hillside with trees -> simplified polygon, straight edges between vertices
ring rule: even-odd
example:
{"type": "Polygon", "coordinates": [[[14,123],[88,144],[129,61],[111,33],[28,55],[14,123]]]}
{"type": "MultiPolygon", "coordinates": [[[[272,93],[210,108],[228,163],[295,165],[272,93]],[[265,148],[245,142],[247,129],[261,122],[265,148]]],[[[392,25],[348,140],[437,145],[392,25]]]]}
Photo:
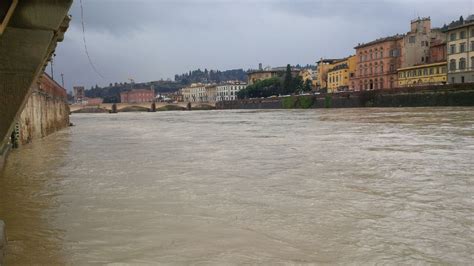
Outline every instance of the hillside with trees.
{"type": "Polygon", "coordinates": [[[216,70],[210,70],[210,71],[206,69],[203,71],[200,69],[196,70],[190,71],[188,73],[184,73],[180,75],[175,75],[175,82],[179,83],[183,85],[188,85],[192,83],[219,83],[221,82],[237,80],[247,82],[247,73],[242,69],[238,69],[222,71],[216,70]]]}

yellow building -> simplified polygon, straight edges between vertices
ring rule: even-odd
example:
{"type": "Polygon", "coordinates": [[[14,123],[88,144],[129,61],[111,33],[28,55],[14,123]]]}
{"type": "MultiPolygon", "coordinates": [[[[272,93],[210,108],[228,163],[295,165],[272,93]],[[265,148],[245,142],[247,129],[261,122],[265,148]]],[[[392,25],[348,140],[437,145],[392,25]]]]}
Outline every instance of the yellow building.
{"type": "Polygon", "coordinates": [[[356,56],[351,56],[344,59],[336,61],[329,65],[329,70],[327,76],[327,83],[328,93],[332,93],[342,91],[347,91],[351,90],[350,85],[350,78],[354,76],[355,72],[356,64],[356,56]]]}
{"type": "Polygon", "coordinates": [[[398,69],[398,83],[399,87],[407,87],[429,85],[439,85],[447,83],[447,62],[440,62],[442,63],[425,64],[417,66],[410,67],[398,69]]]}
{"type": "Polygon", "coordinates": [[[316,63],[316,69],[315,74],[316,72],[315,85],[316,89],[320,90],[321,89],[326,89],[328,86],[328,72],[331,68],[331,64],[335,62],[342,60],[340,59],[324,59],[320,58],[322,59],[316,63]]]}

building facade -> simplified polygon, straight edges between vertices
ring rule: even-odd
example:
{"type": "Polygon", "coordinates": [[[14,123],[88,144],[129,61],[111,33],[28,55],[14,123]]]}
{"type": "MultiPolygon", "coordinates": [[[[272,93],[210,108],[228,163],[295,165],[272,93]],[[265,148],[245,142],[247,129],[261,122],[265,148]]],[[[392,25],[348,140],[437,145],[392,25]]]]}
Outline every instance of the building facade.
{"type": "Polygon", "coordinates": [[[452,23],[446,28],[447,42],[447,52],[448,74],[448,83],[452,84],[461,83],[470,83],[474,82],[474,15],[470,15],[466,20],[462,19],[452,23]]]}
{"type": "Polygon", "coordinates": [[[409,87],[429,85],[443,85],[447,83],[447,63],[445,62],[438,63],[426,64],[410,67],[398,69],[398,87],[409,87]]]}
{"type": "Polygon", "coordinates": [[[74,88],[73,86],[74,100],[77,104],[78,103],[82,102],[85,97],[85,88],[82,86],[75,86],[74,88]]]}
{"type": "MultiPolygon", "coordinates": [[[[282,77],[285,75],[286,71],[286,67],[279,67],[275,68],[269,68],[256,70],[252,70],[248,72],[248,84],[251,85],[259,81],[272,78],[275,77],[282,77]]],[[[295,77],[300,73],[300,69],[292,67],[291,70],[292,76],[295,77]]]]}
{"type": "Polygon", "coordinates": [[[327,81],[328,79],[327,85],[328,93],[333,93],[343,91],[347,91],[351,90],[350,78],[353,78],[355,74],[356,62],[356,56],[351,56],[342,60],[334,62],[333,64],[330,64],[330,68],[327,74],[328,76],[327,81]]]}
{"type": "Polygon", "coordinates": [[[436,62],[431,59],[432,44],[439,43],[446,39],[445,33],[440,29],[432,29],[430,16],[425,18],[418,18],[411,21],[411,26],[410,31],[405,34],[403,41],[403,50],[402,54],[403,58],[401,67],[403,68],[436,62]]]}
{"type": "Polygon", "coordinates": [[[182,95],[183,101],[188,102],[215,102],[217,98],[217,88],[218,86],[214,84],[205,84],[198,83],[194,84],[191,84],[191,86],[181,89],[181,93],[182,95]]]}
{"type": "Polygon", "coordinates": [[[103,103],[103,98],[85,98],[82,102],[83,105],[94,106],[99,105],[103,103]]]}
{"type": "Polygon", "coordinates": [[[314,84],[317,90],[326,89],[328,88],[328,73],[331,68],[333,63],[341,61],[343,59],[325,59],[321,58],[317,63],[316,61],[315,80],[316,80],[315,84],[314,84]]]}
{"type": "Polygon", "coordinates": [[[351,80],[354,90],[358,91],[393,88],[397,87],[397,69],[401,68],[403,61],[403,53],[404,35],[395,35],[389,37],[378,39],[369,43],[361,44],[355,47],[356,51],[357,65],[354,77],[351,80]]]}
{"type": "Polygon", "coordinates": [[[429,63],[447,62],[447,51],[446,40],[433,40],[430,45],[430,53],[429,51],[430,56],[428,62],[429,63]]]}
{"type": "Polygon", "coordinates": [[[244,83],[234,83],[217,85],[217,92],[216,101],[229,101],[236,100],[237,98],[237,93],[241,90],[246,88],[248,84],[244,83]]]}
{"type": "Polygon", "coordinates": [[[133,89],[133,90],[125,92],[120,93],[121,101],[121,103],[142,103],[153,102],[155,99],[155,93],[153,89],[133,89]]]}

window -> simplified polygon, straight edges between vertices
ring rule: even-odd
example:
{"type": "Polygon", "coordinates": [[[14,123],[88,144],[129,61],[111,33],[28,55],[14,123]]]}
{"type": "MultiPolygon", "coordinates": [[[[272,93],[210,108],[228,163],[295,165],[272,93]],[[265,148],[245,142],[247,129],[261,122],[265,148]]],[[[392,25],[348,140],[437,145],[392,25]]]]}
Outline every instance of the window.
{"type": "Polygon", "coordinates": [[[390,71],[392,71],[390,72],[395,71],[395,65],[391,64],[390,67],[390,71]]]}
{"type": "Polygon", "coordinates": [[[435,74],[434,73],[434,68],[430,68],[429,73],[431,75],[435,74]]]}
{"type": "Polygon", "coordinates": [[[465,31],[461,31],[460,34],[460,39],[465,39],[466,37],[466,32],[465,31]]]}
{"type": "Polygon", "coordinates": [[[465,58],[461,58],[459,62],[459,68],[460,70],[464,70],[466,67],[466,60],[465,58]]]}
{"type": "Polygon", "coordinates": [[[395,49],[390,51],[390,56],[393,57],[398,57],[399,56],[399,52],[398,49],[395,49]]]}
{"type": "Polygon", "coordinates": [[[418,76],[422,76],[422,71],[419,69],[417,73],[418,76]]]}
{"type": "Polygon", "coordinates": [[[471,64],[471,69],[474,69],[474,57],[472,57],[470,58],[471,62],[470,60],[471,64]]]}
{"type": "Polygon", "coordinates": [[[471,32],[470,37],[474,37],[474,29],[471,29],[471,32]]]}
{"type": "Polygon", "coordinates": [[[416,37],[414,36],[409,36],[409,43],[416,43],[416,37]]]}
{"type": "Polygon", "coordinates": [[[380,51],[380,58],[383,58],[383,51],[380,51]]]}
{"type": "Polygon", "coordinates": [[[423,69],[423,75],[426,76],[428,75],[428,69],[424,68],[426,69],[423,69]]]}
{"type": "Polygon", "coordinates": [[[461,53],[465,52],[466,50],[466,43],[461,43],[460,45],[460,49],[459,49],[461,53]]]}
{"type": "Polygon", "coordinates": [[[471,44],[470,51],[474,51],[474,41],[471,41],[471,44]]]}
{"type": "Polygon", "coordinates": [[[455,41],[456,39],[456,33],[451,33],[450,36],[450,41],[455,41]]]}
{"type": "Polygon", "coordinates": [[[465,83],[465,79],[464,76],[461,76],[461,83],[465,83]]]}
{"type": "Polygon", "coordinates": [[[456,52],[456,47],[453,43],[453,45],[450,45],[450,54],[455,54],[456,52]]]}

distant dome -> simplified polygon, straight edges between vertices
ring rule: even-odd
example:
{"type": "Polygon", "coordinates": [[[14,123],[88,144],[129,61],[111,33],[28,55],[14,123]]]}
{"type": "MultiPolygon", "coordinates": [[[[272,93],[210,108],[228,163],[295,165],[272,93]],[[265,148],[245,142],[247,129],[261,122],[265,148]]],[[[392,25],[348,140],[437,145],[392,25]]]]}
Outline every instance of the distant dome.
{"type": "Polygon", "coordinates": [[[469,16],[466,18],[466,21],[474,21],[474,14],[469,16]]]}

